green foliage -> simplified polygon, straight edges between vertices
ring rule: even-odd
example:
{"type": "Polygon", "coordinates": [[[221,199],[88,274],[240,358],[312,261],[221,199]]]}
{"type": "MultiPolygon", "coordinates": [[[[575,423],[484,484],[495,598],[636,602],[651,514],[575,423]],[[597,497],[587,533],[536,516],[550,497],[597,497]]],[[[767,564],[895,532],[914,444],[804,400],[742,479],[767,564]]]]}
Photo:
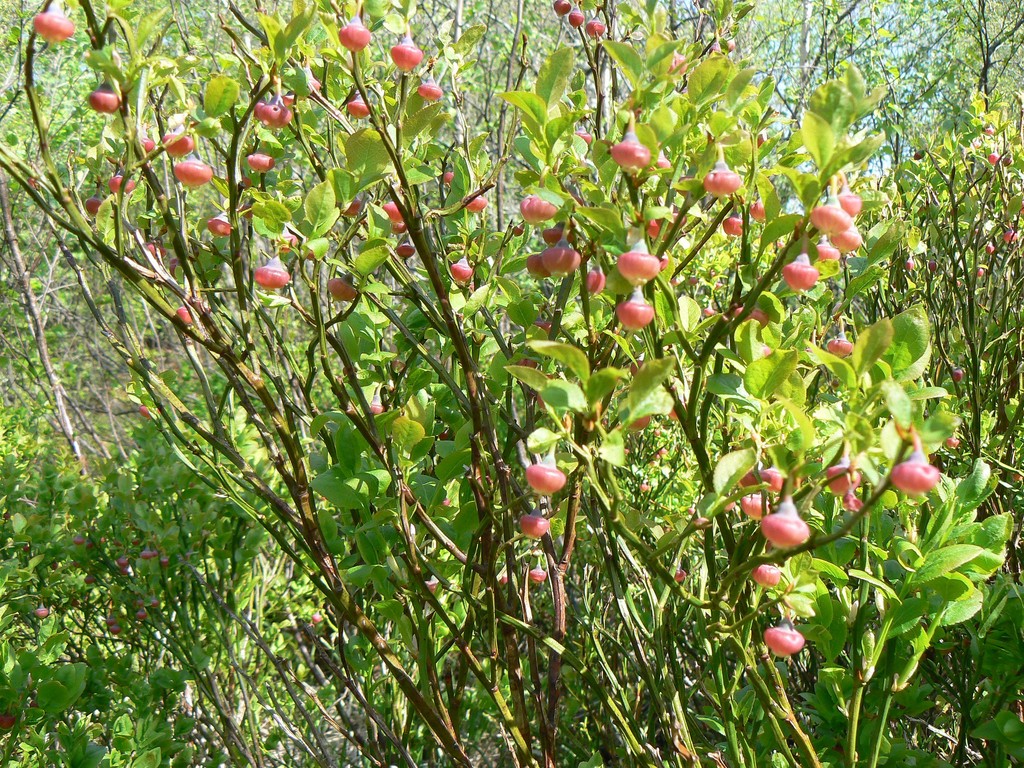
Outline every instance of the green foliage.
{"type": "Polygon", "coordinates": [[[81,469],[25,425],[25,413],[2,417],[4,585],[10,595],[0,615],[0,713],[19,713],[4,746],[7,765],[43,765],[53,752],[67,765],[691,765],[712,760],[738,766],[999,765],[1021,749],[1014,719],[1024,677],[1015,527],[1019,527],[1020,375],[1013,365],[1021,285],[1015,240],[999,265],[982,263],[984,246],[1020,218],[1022,154],[1006,120],[979,107],[923,159],[878,166],[881,82],[852,66],[810,90],[792,122],[779,118],[776,81],[728,50],[730,28],[753,8],[717,1],[686,31],[657,2],[600,9],[615,39],[526,37],[532,59],[494,78],[488,53],[522,46],[483,26],[440,20],[431,38],[411,5],[261,7],[221,21],[232,43],[204,51],[132,2],[104,8],[87,1],[72,14],[102,46],[85,56],[91,79],[110,79],[126,99],[116,116],[76,112],[87,148],[79,165],[57,162],[72,138],[46,121],[56,87],[85,92],[53,52],[32,39],[29,138],[0,146],[0,164],[68,249],[61,267],[88,298],[88,325],[129,380],[126,397],[149,413],[114,461],[81,469]],[[186,190],[164,148],[139,154],[150,126],[183,127],[215,174],[211,184],[186,190]],[[817,232],[810,211],[851,186],[865,205],[846,232],[817,232]],[[788,660],[771,658],[767,628],[792,620],[809,645],[788,660]],[[107,196],[94,219],[82,203],[115,167],[138,182],[135,192],[107,196]],[[427,56],[411,73],[399,73],[388,55],[393,36],[410,31],[427,56]],[[791,504],[808,528],[793,546],[768,546],[770,527],[791,504]],[[356,54],[338,44],[338,27],[360,10],[374,41],[356,54]],[[520,227],[514,209],[528,193],[555,207],[550,221],[520,227]],[[637,281],[620,256],[645,251],[664,265],[658,275],[637,281]],[[985,144],[1016,142],[1008,164],[982,165],[985,144]],[[803,252],[819,276],[808,288],[785,269],[803,252]],[[721,196],[708,181],[724,164],[738,175],[735,192],[721,196]],[[943,475],[927,489],[908,487],[897,468],[943,475]],[[258,270],[276,256],[290,276],[276,288],[258,270]],[[292,119],[282,126],[264,116],[290,91],[292,119]],[[906,261],[941,252],[944,268],[907,270],[906,261]],[[256,151],[275,157],[275,168],[257,174],[245,158],[256,151]],[[622,322],[637,303],[653,317],[639,329],[622,322]],[[233,231],[213,236],[206,220],[223,210],[233,231]],[[428,71],[444,92],[436,104],[424,97],[428,71]],[[778,569],[777,585],[751,576],[760,565],[778,569]],[[565,485],[540,495],[535,472],[565,485]],[[850,253],[828,259],[828,237],[850,253]],[[952,377],[962,360],[968,386],[952,377]],[[350,108],[357,93],[370,115],[350,108]],[[981,121],[1001,126],[988,140],[981,121]]]}

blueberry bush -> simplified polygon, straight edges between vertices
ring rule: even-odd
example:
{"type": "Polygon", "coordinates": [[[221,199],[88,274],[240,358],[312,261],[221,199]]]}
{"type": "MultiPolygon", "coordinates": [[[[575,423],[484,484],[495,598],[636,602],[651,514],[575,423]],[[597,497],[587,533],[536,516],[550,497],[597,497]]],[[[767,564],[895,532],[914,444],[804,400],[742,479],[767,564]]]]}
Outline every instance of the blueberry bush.
{"type": "Polygon", "coordinates": [[[704,3],[691,30],[659,1],[522,9],[501,33],[404,2],[311,3],[204,11],[205,32],[188,32],[179,15],[133,2],[42,7],[25,36],[18,109],[27,126],[25,142],[0,144],[0,163],[87,310],[85,324],[118,362],[135,427],[122,455],[85,467],[26,428],[32,408],[5,419],[3,660],[0,695],[6,764],[128,765],[685,766],[1003,766],[1024,760],[1024,636],[1019,578],[1021,201],[1020,116],[980,101],[953,114],[936,142],[907,157],[893,151],[879,109],[886,90],[850,63],[811,92],[795,120],[778,112],[776,82],[734,46],[748,4],[704,3]],[[52,138],[55,117],[71,112],[81,131],[52,138]]]}

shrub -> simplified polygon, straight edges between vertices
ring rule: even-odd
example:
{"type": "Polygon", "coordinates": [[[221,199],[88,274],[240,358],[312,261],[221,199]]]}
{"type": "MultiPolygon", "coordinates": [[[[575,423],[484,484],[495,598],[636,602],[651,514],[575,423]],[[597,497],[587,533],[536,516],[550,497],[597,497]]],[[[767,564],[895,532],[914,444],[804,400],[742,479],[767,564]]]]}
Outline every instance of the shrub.
{"type": "MultiPolygon", "coordinates": [[[[295,4],[291,13],[225,21],[232,48],[203,60],[160,37],[155,17],[83,3],[81,21],[97,45],[86,57],[99,85],[82,120],[103,130],[85,163],[60,169],[51,151],[33,66],[51,52],[30,37],[26,74],[39,158],[0,148],[0,163],[55,225],[68,267],[82,279],[102,274],[111,301],[90,301],[94,320],[132,374],[132,391],[202,489],[166,460],[152,479],[140,463],[133,485],[107,480],[109,541],[129,514],[149,546],[180,553],[173,595],[190,627],[168,626],[167,642],[221,722],[196,724],[190,739],[248,763],[283,743],[312,765],[338,762],[341,738],[369,764],[686,765],[713,759],[735,765],[923,764],[952,752],[927,721],[954,707],[960,757],[975,737],[1011,754],[1020,674],[991,682],[980,708],[998,725],[974,731],[972,701],[916,682],[924,659],[955,644],[964,621],[1000,629],[1000,641],[1019,648],[1017,586],[997,576],[1014,523],[1007,513],[975,517],[996,486],[989,463],[978,458],[955,482],[930,461],[960,425],[947,392],[927,379],[934,359],[927,301],[880,313],[879,267],[904,231],[888,224],[857,230],[891,204],[867,168],[883,137],[861,127],[880,99],[854,67],[815,91],[796,131],[775,116],[772,81],[733,60],[718,42],[673,39],[660,6],[622,4],[568,44],[543,53],[536,75],[510,77],[496,133],[475,133],[462,97],[484,29],[470,26],[455,41],[443,25],[430,40],[412,11],[371,3],[360,10],[372,40],[360,53],[359,9],[295,4]],[[323,603],[321,622],[251,617],[291,591],[323,603]],[[140,340],[138,310],[155,312],[177,354],[161,368],[140,340]],[[269,552],[287,573],[273,580],[241,567],[269,552]],[[564,475],[565,484],[526,483],[527,469],[540,462],[564,475]],[[84,199],[106,186],[111,166],[122,176],[92,215],[84,199]],[[778,584],[764,588],[750,576],[764,565],[780,569],[778,584]],[[210,642],[228,657],[207,679],[210,642]],[[280,730],[264,745],[256,732],[270,721],[280,730]],[[196,152],[172,159],[186,136],[196,152]],[[226,700],[218,676],[233,680],[226,700]]],[[[139,574],[159,581],[160,564],[147,559],[139,574]]],[[[727,17],[713,31],[725,42],[727,17]]]]}

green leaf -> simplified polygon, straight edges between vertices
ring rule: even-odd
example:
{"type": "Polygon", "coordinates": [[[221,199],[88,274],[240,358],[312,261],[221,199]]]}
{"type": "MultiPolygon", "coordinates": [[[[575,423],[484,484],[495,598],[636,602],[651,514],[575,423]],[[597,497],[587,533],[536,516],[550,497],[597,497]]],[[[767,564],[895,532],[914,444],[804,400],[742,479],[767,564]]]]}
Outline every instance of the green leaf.
{"type": "Polygon", "coordinates": [[[415,186],[436,183],[437,179],[437,172],[425,165],[414,165],[411,163],[405,166],[406,179],[410,185],[415,186]]]}
{"type": "Polygon", "coordinates": [[[716,492],[720,495],[732,491],[737,485],[742,477],[754,467],[756,462],[756,454],[753,448],[746,448],[725,455],[715,467],[713,475],[713,485],[716,492]]]}
{"type": "Polygon", "coordinates": [[[912,422],[912,405],[910,400],[902,386],[893,380],[885,380],[881,384],[882,391],[885,398],[886,406],[898,425],[904,429],[909,429],[912,422]]]}
{"type": "Polygon", "coordinates": [[[845,135],[855,116],[856,105],[846,85],[838,81],[826,82],[818,88],[812,96],[808,105],[808,110],[823,119],[831,128],[834,136],[841,137],[845,135]]]}
{"type": "Polygon", "coordinates": [[[822,578],[827,577],[830,581],[837,586],[845,586],[849,581],[848,574],[841,568],[827,560],[819,558],[812,558],[811,565],[811,570],[817,572],[822,578]]]}
{"type": "Polygon", "coordinates": [[[140,19],[138,29],[136,35],[135,48],[140,49],[145,48],[150,37],[158,28],[162,24],[164,17],[170,8],[153,8],[146,11],[140,19]]]}
{"type": "Polygon", "coordinates": [[[561,439],[559,435],[545,428],[537,428],[527,437],[527,448],[531,453],[540,454],[547,454],[561,439]]]}
{"type": "Polygon", "coordinates": [[[897,595],[890,585],[873,575],[863,570],[854,568],[848,570],[849,577],[857,579],[867,582],[884,593],[888,597],[892,599],[897,599],[897,595]]]}
{"type": "Polygon", "coordinates": [[[391,433],[392,437],[399,448],[408,451],[425,437],[425,431],[423,425],[404,415],[400,415],[391,423],[391,433]]]}
{"type": "MultiPolygon", "coordinates": [[[[256,15],[265,34],[268,46],[273,52],[276,48],[276,40],[282,29],[281,23],[277,18],[261,13],[257,13],[256,15]]],[[[278,62],[283,64],[283,61],[278,62]]]]}
{"type": "Polygon", "coordinates": [[[727,86],[734,75],[735,67],[731,61],[723,55],[711,55],[691,70],[687,85],[687,93],[691,101],[700,108],[704,103],[723,96],[727,86]]]}
{"type": "Polygon", "coordinates": [[[318,415],[311,421],[309,430],[311,435],[316,435],[328,424],[332,422],[339,425],[344,424],[347,419],[341,411],[329,411],[318,415]]]}
{"type": "Polygon", "coordinates": [[[39,685],[36,690],[36,700],[40,708],[51,714],[60,714],[70,708],[78,696],[56,680],[46,680],[39,685]]]}
{"type": "Polygon", "coordinates": [[[862,272],[854,277],[847,285],[846,295],[850,297],[864,295],[868,290],[885,277],[885,270],[876,265],[867,268],[862,272]]]}
{"type": "Polygon", "coordinates": [[[486,25],[480,24],[468,27],[454,44],[452,48],[455,53],[461,55],[465,55],[474,52],[478,44],[482,39],[487,29],[486,25]]]}
{"type": "Polygon", "coordinates": [[[789,180],[797,193],[797,195],[805,209],[812,208],[821,195],[822,185],[817,175],[802,172],[796,168],[782,167],[781,171],[789,180]]]}
{"type": "Polygon", "coordinates": [[[309,258],[311,253],[313,259],[322,259],[327,253],[330,246],[330,240],[321,237],[311,239],[306,241],[305,247],[307,258],[309,258]]]}
{"type": "Polygon", "coordinates": [[[874,364],[888,349],[892,342],[894,335],[893,322],[886,318],[879,321],[860,332],[855,343],[852,358],[853,364],[858,373],[862,374],[869,370],[874,364]]]}
{"type": "Polygon", "coordinates": [[[731,109],[739,102],[751,81],[757,73],[756,68],[751,67],[739,71],[728,87],[726,94],[726,102],[731,109]]]}
{"type": "Polygon", "coordinates": [[[316,7],[312,4],[308,7],[303,3],[297,0],[293,0],[293,10],[294,16],[284,29],[277,37],[272,47],[280,63],[287,61],[293,47],[313,20],[316,12],[316,7]]]}
{"type": "Polygon", "coordinates": [[[336,202],[333,185],[329,180],[315,186],[306,197],[304,204],[305,218],[310,227],[310,235],[317,238],[330,230],[340,215],[336,202]]]}
{"type": "Polygon", "coordinates": [[[761,253],[771,246],[779,239],[788,237],[795,229],[796,225],[802,220],[802,216],[795,214],[786,214],[774,217],[765,226],[761,236],[759,249],[761,253]]]}
{"type": "Polygon", "coordinates": [[[635,420],[649,415],[666,414],[672,410],[674,401],[663,385],[674,369],[675,361],[671,358],[664,358],[645,362],[634,376],[630,385],[627,403],[630,419],[635,420]]]}
{"type": "Polygon", "coordinates": [[[868,264],[877,265],[881,261],[889,257],[904,240],[907,229],[906,223],[896,221],[881,221],[868,232],[865,238],[865,243],[868,254],[868,264]]]}
{"type": "Polygon", "coordinates": [[[840,150],[834,154],[830,163],[825,169],[825,176],[841,171],[844,165],[858,165],[874,155],[885,140],[885,133],[879,133],[852,143],[847,139],[840,143],[840,150]]]}
{"type": "Polygon", "coordinates": [[[586,384],[585,389],[588,401],[592,406],[603,400],[608,394],[612,392],[618,381],[626,376],[627,372],[618,368],[609,367],[593,372],[586,384]]]}
{"type": "Polygon", "coordinates": [[[602,47],[617,64],[634,88],[641,86],[649,75],[642,59],[633,47],[627,43],[620,42],[608,39],[602,43],[602,47]]]}
{"type": "Polygon", "coordinates": [[[510,375],[539,393],[549,384],[550,380],[546,375],[535,369],[527,366],[508,365],[504,368],[510,375]]]}
{"type": "Polygon", "coordinates": [[[1010,513],[1003,513],[986,518],[983,522],[971,524],[967,535],[962,536],[963,541],[980,547],[985,550],[987,554],[981,556],[970,564],[968,571],[972,573],[983,573],[987,575],[995,571],[1005,559],[1007,545],[1013,534],[1014,524],[1014,516],[1010,513]]]}
{"type": "Polygon", "coordinates": [[[491,297],[492,287],[490,283],[486,283],[475,290],[467,300],[465,305],[461,310],[464,316],[471,316],[480,311],[480,309],[486,306],[491,297]]]}
{"type": "Polygon", "coordinates": [[[1005,743],[1017,746],[1024,746],[1024,723],[1016,716],[1012,712],[1002,711],[995,718],[1005,743]]]}
{"type": "Polygon", "coordinates": [[[547,386],[542,390],[541,395],[545,403],[546,403],[558,412],[569,410],[581,413],[588,411],[587,403],[582,391],[575,383],[557,380],[548,381],[547,386]]]}
{"type": "Polygon", "coordinates": [[[389,256],[389,252],[387,247],[383,245],[376,245],[368,248],[359,253],[353,261],[352,266],[353,271],[362,277],[366,277],[373,273],[389,256]]]}
{"type": "Polygon", "coordinates": [[[157,768],[161,765],[162,755],[160,748],[156,747],[144,752],[134,759],[130,766],[133,768],[157,768]]]}
{"type": "Polygon", "coordinates": [[[892,319],[893,331],[893,340],[884,356],[891,366],[894,378],[901,382],[918,378],[926,371],[931,354],[930,339],[930,325],[926,311],[923,306],[918,305],[892,319]]]}
{"type": "Polygon", "coordinates": [[[670,141],[675,133],[678,125],[678,117],[677,113],[666,105],[663,104],[652,112],[648,118],[650,127],[655,133],[660,144],[670,141]]]}
{"type": "Polygon", "coordinates": [[[361,129],[348,136],[344,142],[348,170],[352,172],[359,180],[358,188],[361,188],[385,172],[390,166],[390,158],[380,138],[373,129],[361,129]]]}
{"type": "Polygon", "coordinates": [[[1021,756],[1019,751],[1024,745],[1024,722],[1012,712],[1004,710],[997,713],[993,719],[985,722],[973,730],[971,734],[974,738],[997,742],[1003,745],[1009,750],[1019,750],[1014,756],[1019,760],[1021,756]]]}
{"type": "MultiPolygon", "coordinates": [[[[829,640],[823,645],[823,653],[830,662],[834,661],[846,646],[849,630],[845,616],[837,610],[836,610],[828,627],[829,640]]],[[[838,601],[831,599],[831,604],[838,605],[838,601]]]]}
{"type": "Polygon", "coordinates": [[[601,233],[607,233],[616,239],[625,238],[626,230],[622,222],[622,211],[611,205],[603,205],[601,206],[587,207],[581,206],[576,209],[576,213],[579,217],[588,221],[593,224],[595,229],[601,233]]]}
{"type": "Polygon", "coordinates": [[[333,516],[332,511],[325,506],[321,506],[318,510],[317,516],[321,532],[326,546],[331,553],[338,554],[344,552],[344,543],[339,535],[337,522],[333,516]]]}
{"type": "MultiPolygon", "coordinates": [[[[442,123],[446,116],[443,112],[445,106],[441,101],[426,106],[418,110],[406,118],[403,124],[403,144],[409,146],[415,138],[433,125],[442,123]]],[[[436,174],[431,174],[430,179],[434,179],[436,174]]]]}
{"type": "MultiPolygon", "coordinates": [[[[559,102],[564,94],[574,69],[575,51],[572,47],[565,46],[555,50],[544,62],[540,68],[535,87],[536,93],[548,109],[559,102]]],[[[542,124],[546,121],[547,108],[539,119],[542,124]]]]}
{"type": "Polygon", "coordinates": [[[957,485],[956,492],[963,513],[971,511],[980,506],[984,501],[995,489],[995,484],[991,478],[991,469],[985,461],[979,458],[975,460],[970,474],[957,485]]]}
{"type": "Polygon", "coordinates": [[[929,614],[928,602],[923,598],[913,597],[906,600],[896,608],[892,618],[891,636],[896,637],[919,625],[923,617],[929,614]]]}
{"type": "Polygon", "coordinates": [[[969,562],[983,553],[983,549],[973,545],[957,544],[940,548],[927,554],[923,563],[912,576],[910,581],[916,586],[920,587],[952,571],[969,562]]]}
{"type": "Polygon", "coordinates": [[[797,453],[802,453],[811,449],[815,442],[816,433],[813,424],[804,407],[784,397],[778,397],[778,401],[786,410],[797,425],[798,430],[790,435],[787,445],[797,453]]]}
{"type": "Polygon", "coordinates": [[[701,307],[695,300],[688,296],[681,296],[678,303],[683,332],[689,333],[700,323],[702,315],[701,307]]]}
{"type": "Polygon", "coordinates": [[[73,700],[77,700],[85,690],[88,674],[88,668],[86,664],[81,662],[72,664],[66,664],[57,668],[55,674],[55,679],[65,686],[73,700]]]}
{"type": "Polygon", "coordinates": [[[982,592],[971,584],[965,594],[947,605],[938,619],[942,626],[950,626],[967,621],[978,613],[983,606],[984,596],[982,592]]]}
{"type": "Polygon", "coordinates": [[[928,386],[913,389],[907,393],[910,400],[914,401],[932,399],[939,399],[947,397],[949,393],[944,387],[928,386]]]}
{"type": "Polygon", "coordinates": [[[580,378],[585,384],[590,375],[590,367],[586,354],[575,346],[563,343],[545,340],[536,340],[529,343],[529,347],[540,354],[561,362],[580,378]]]}
{"type": "Polygon", "coordinates": [[[826,367],[840,382],[846,389],[854,389],[857,384],[857,376],[852,366],[847,360],[833,355],[826,350],[811,347],[808,351],[810,356],[826,367]]]}
{"type": "Polygon", "coordinates": [[[752,395],[761,399],[768,399],[779,390],[796,369],[799,357],[798,353],[793,350],[777,350],[773,354],[752,363],[748,366],[744,378],[744,384],[747,391],[752,395]]]}
{"type": "Polygon", "coordinates": [[[759,336],[760,326],[755,320],[744,320],[737,328],[734,335],[736,342],[736,349],[742,359],[748,364],[763,357],[763,349],[764,345],[759,336]]]}
{"type": "Polygon", "coordinates": [[[524,125],[533,136],[537,138],[543,135],[543,127],[547,120],[548,109],[545,100],[536,94],[524,91],[514,91],[499,94],[501,98],[519,109],[524,121],[524,125]]]}
{"type": "Polygon", "coordinates": [[[224,76],[215,76],[208,83],[204,92],[204,110],[208,116],[217,117],[226,113],[237,103],[240,92],[238,83],[232,78],[224,76]]]}
{"type": "Polygon", "coordinates": [[[641,399],[629,402],[628,412],[630,423],[642,418],[654,415],[662,415],[670,413],[674,406],[674,401],[670,393],[665,388],[658,388],[651,391],[641,399]]]}
{"type": "Polygon", "coordinates": [[[819,169],[823,169],[831,158],[835,148],[836,138],[831,125],[827,119],[812,111],[806,111],[803,116],[801,131],[801,138],[810,155],[811,155],[819,169]]]}
{"type": "Polygon", "coordinates": [[[927,444],[934,445],[943,441],[954,434],[961,424],[961,420],[958,416],[954,416],[947,411],[934,411],[917,432],[927,444]]]}
{"type": "Polygon", "coordinates": [[[435,418],[435,405],[426,390],[422,390],[409,399],[406,405],[405,411],[408,416],[423,426],[425,430],[430,430],[433,426],[435,418]]]}
{"type": "Polygon", "coordinates": [[[601,459],[614,466],[624,466],[626,461],[624,441],[622,433],[620,429],[616,429],[606,435],[598,450],[598,454],[601,459]]]}
{"type": "Polygon", "coordinates": [[[714,374],[708,378],[707,385],[707,390],[712,394],[724,397],[730,397],[743,399],[747,399],[747,394],[743,388],[743,383],[741,378],[735,374],[727,373],[714,374]]]}
{"type": "Polygon", "coordinates": [[[310,483],[311,487],[339,509],[366,509],[382,493],[389,487],[391,480],[390,474],[383,470],[373,470],[350,475],[341,467],[334,467],[318,476],[310,483]]]}
{"type": "Polygon", "coordinates": [[[253,217],[261,221],[268,232],[275,236],[279,236],[286,224],[292,220],[291,212],[284,204],[277,201],[269,200],[257,200],[252,206],[253,217]]]}

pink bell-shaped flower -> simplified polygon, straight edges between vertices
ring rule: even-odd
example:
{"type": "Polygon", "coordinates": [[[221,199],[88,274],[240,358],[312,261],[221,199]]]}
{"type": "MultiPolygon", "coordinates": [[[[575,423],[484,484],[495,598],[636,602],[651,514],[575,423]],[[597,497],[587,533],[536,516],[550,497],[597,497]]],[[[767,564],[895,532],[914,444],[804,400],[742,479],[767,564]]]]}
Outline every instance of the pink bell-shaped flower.
{"type": "Polygon", "coordinates": [[[661,270],[660,260],[649,252],[645,242],[641,239],[628,251],[619,256],[616,265],[619,272],[626,280],[635,286],[644,284],[658,275],[661,270]]]}
{"type": "Polygon", "coordinates": [[[457,262],[451,265],[450,269],[453,280],[457,283],[461,285],[468,283],[471,279],[473,275],[473,269],[466,258],[464,257],[457,262]]]}
{"type": "Polygon", "coordinates": [[[589,293],[596,294],[604,290],[606,283],[606,279],[605,275],[599,266],[591,270],[588,274],[586,280],[586,288],[589,293]]]}
{"type": "Polygon", "coordinates": [[[920,447],[916,447],[908,459],[894,466],[890,473],[890,481],[895,488],[911,496],[920,496],[926,494],[936,486],[941,476],[939,469],[929,464],[928,460],[920,447]]]}
{"type": "Polygon", "coordinates": [[[838,199],[834,196],[830,196],[826,204],[817,206],[811,211],[810,218],[812,225],[823,233],[829,235],[835,235],[843,232],[853,226],[853,219],[840,205],[838,199]]]}
{"type": "Polygon", "coordinates": [[[556,493],[566,485],[566,476],[557,466],[552,452],[543,462],[530,465],[526,470],[526,479],[531,488],[539,495],[550,496],[556,493]]]}
{"type": "Polygon", "coordinates": [[[621,324],[629,330],[639,330],[647,326],[653,319],[655,311],[653,307],[647,303],[640,289],[636,288],[627,300],[617,305],[616,314],[621,324]]]}
{"type": "Polygon", "coordinates": [[[210,233],[216,236],[229,236],[232,230],[231,224],[228,218],[223,212],[214,217],[207,220],[207,228],[210,233]]]}
{"type": "Polygon", "coordinates": [[[36,32],[42,39],[51,44],[62,42],[70,38],[75,33],[75,25],[65,14],[59,3],[52,3],[48,9],[36,15],[33,20],[33,26],[36,32]]]}
{"type": "Polygon", "coordinates": [[[174,175],[181,184],[189,188],[197,188],[206,184],[213,178],[213,169],[194,155],[174,164],[174,175]]]}
{"type": "Polygon", "coordinates": [[[826,236],[822,235],[816,245],[817,255],[817,261],[835,260],[838,261],[841,256],[840,250],[829,243],[826,236]]]}
{"type": "Polygon", "coordinates": [[[788,286],[795,291],[802,292],[815,286],[821,273],[811,265],[807,253],[803,252],[783,268],[783,277],[788,286]]]}
{"type": "Polygon", "coordinates": [[[520,527],[524,535],[530,538],[540,539],[550,530],[550,522],[537,511],[533,513],[524,515],[519,519],[520,527]]]}
{"type": "Polygon", "coordinates": [[[365,26],[360,18],[357,16],[351,19],[345,26],[340,29],[338,34],[340,43],[348,50],[352,52],[358,52],[363,50],[369,43],[372,36],[370,30],[365,26]]]}
{"type": "Polygon", "coordinates": [[[410,34],[407,32],[400,42],[391,48],[391,57],[396,67],[402,72],[406,73],[412,71],[421,61],[424,55],[423,51],[414,43],[410,34]]]}
{"type": "Polygon", "coordinates": [[[765,508],[764,497],[759,493],[744,495],[740,500],[740,506],[742,511],[749,517],[753,519],[760,520],[764,514],[765,508]]]}
{"type": "Polygon", "coordinates": [[[764,633],[764,642],[772,653],[777,656],[786,657],[791,656],[799,652],[805,646],[805,638],[788,619],[783,621],[777,626],[768,628],[764,633]]]}
{"type": "Polygon", "coordinates": [[[523,218],[528,224],[535,225],[545,222],[553,218],[557,212],[558,208],[553,204],[536,195],[528,195],[520,202],[520,212],[523,218]]]}
{"type": "Polygon", "coordinates": [[[529,581],[534,584],[539,584],[544,583],[548,577],[547,571],[543,568],[537,567],[530,570],[528,574],[529,581]]]}
{"type": "Polygon", "coordinates": [[[836,337],[830,340],[827,345],[828,351],[835,356],[843,358],[847,357],[852,353],[854,344],[846,338],[845,332],[841,330],[836,337]]]}
{"type": "Polygon", "coordinates": [[[291,280],[291,276],[287,269],[278,257],[276,256],[265,264],[257,268],[254,272],[254,280],[261,287],[268,290],[274,290],[279,289],[287,285],[291,280]]]}
{"type": "Polygon", "coordinates": [[[626,171],[636,171],[644,168],[651,162],[651,151],[640,142],[635,132],[631,129],[626,132],[621,142],[611,147],[610,153],[615,163],[626,171]]]}
{"type": "Polygon", "coordinates": [[[435,102],[441,99],[443,95],[443,90],[429,74],[418,87],[417,92],[419,96],[428,102],[435,102]]]}
{"type": "Polygon", "coordinates": [[[564,237],[554,245],[544,250],[541,254],[544,267],[551,276],[563,276],[569,274],[579,267],[581,260],[580,254],[569,243],[564,237]]]}
{"type": "Polygon", "coordinates": [[[775,507],[774,511],[761,519],[761,532],[770,543],[779,548],[785,548],[794,547],[804,543],[810,536],[809,526],[801,519],[797,510],[790,497],[786,497],[775,507]]]}
{"type": "Polygon", "coordinates": [[[777,586],[781,579],[782,571],[775,565],[765,563],[758,566],[751,572],[751,578],[759,585],[764,588],[771,588],[777,586]]]}
{"type": "Polygon", "coordinates": [[[705,191],[717,198],[727,197],[737,191],[742,185],[742,179],[738,174],[731,170],[724,160],[719,160],[715,165],[712,171],[705,176],[703,183],[705,191]]]}
{"type": "Polygon", "coordinates": [[[857,488],[861,482],[861,475],[859,471],[851,468],[849,457],[844,455],[837,463],[826,470],[827,481],[826,486],[829,491],[837,495],[844,495],[848,492],[857,488]]]}
{"type": "Polygon", "coordinates": [[[861,213],[863,203],[861,197],[855,193],[851,191],[849,186],[845,184],[843,189],[838,196],[838,201],[843,210],[851,217],[855,217],[861,213]]]}

